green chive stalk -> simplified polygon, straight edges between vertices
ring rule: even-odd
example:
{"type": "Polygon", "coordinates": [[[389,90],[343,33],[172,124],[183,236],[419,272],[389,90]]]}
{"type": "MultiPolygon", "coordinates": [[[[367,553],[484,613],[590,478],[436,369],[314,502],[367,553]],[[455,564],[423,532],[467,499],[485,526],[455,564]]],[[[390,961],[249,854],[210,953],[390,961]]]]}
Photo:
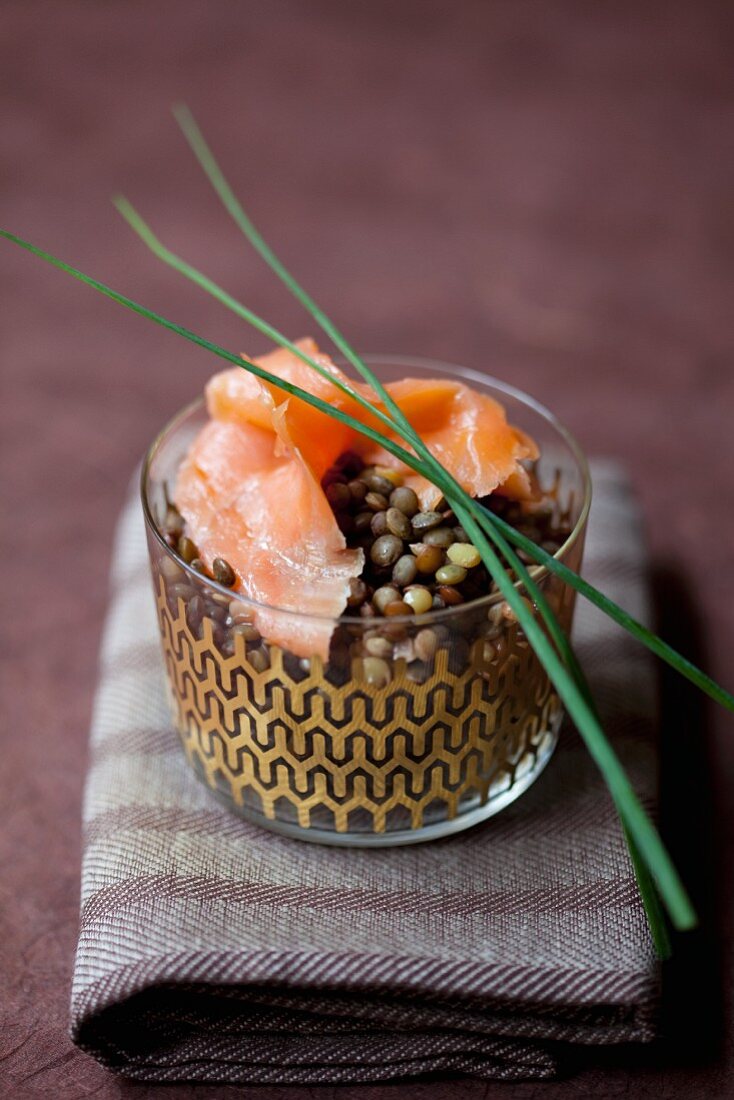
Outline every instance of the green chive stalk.
{"type": "Polygon", "coordinates": [[[301,388],[277,378],[259,366],[163,318],[14,235],[0,230],[1,235],[125,306],[337,419],[381,446],[441,490],[477,547],[484,563],[516,617],[603,774],[619,812],[655,944],[661,956],[669,953],[669,942],[660,903],[661,897],[676,928],[688,928],[696,921],[693,910],[662,842],[638,801],[621,766],[604,735],[591,694],[573,650],[538,585],[512,547],[518,546],[540,565],[559,576],[703,690],[730,709],[734,709],[734,698],[578,575],[468,496],[448,471],[434,457],[391,396],[358,353],[280,262],[242,209],[188,110],[182,107],[174,113],[210,181],[242,232],[373,390],[382,407],[374,404],[328,370],[204,275],[163,246],[125,198],[115,200],[119,211],[157,256],[205,290],[271,340],[289,350],[412,448],[412,454],[393,440],[301,388]],[[544,625],[544,631],[501,562],[498,552],[531,598],[544,625]]]}
{"type": "MultiPolygon", "coordinates": [[[[189,109],[181,103],[175,107],[173,112],[189,145],[212,186],[240,230],[277,276],[304,307],[362,377],[372,385],[396,420],[411,432],[413,445],[420,441],[399,408],[362,358],[352,347],[337,327],[296,280],[266,242],[240,204],[189,109]]],[[[557,559],[488,510],[484,509],[488,522],[500,529],[507,538],[541,565],[558,576],[635,637],[659,657],[725,708],[734,711],[734,697],[642,624],[557,559]]]]}
{"type": "MultiPolygon", "coordinates": [[[[370,384],[394,417],[396,430],[436,472],[437,464],[390,395],[330,319],[293,277],[265,241],[245,212],[231,188],[193,117],[186,107],[180,106],[174,112],[191,148],[215,190],[245,236],[351,363],[370,384]]],[[[508,554],[508,547],[493,523],[495,517],[488,511],[480,520],[483,530],[502,551],[509,567],[514,569],[529,591],[557,649],[589,703],[593,705],[590,694],[575,656],[558,623],[536,586],[529,584],[529,574],[522,568],[518,570],[519,561],[515,554],[508,554]]],[[[667,933],[662,923],[657,928],[659,905],[652,902],[650,895],[655,893],[650,883],[642,882],[643,864],[638,852],[632,850],[634,842],[625,829],[633,862],[653,935],[660,954],[667,950],[667,933]]],[[[185,265],[156,242],[147,227],[141,232],[140,219],[123,209],[118,201],[118,208],[154,251],[163,259],[190,277],[185,265]]],[[[217,288],[219,300],[231,306],[221,289],[217,288]]],[[[243,315],[241,306],[234,311],[243,315]]]]}
{"type": "Polygon", "coordinates": [[[478,510],[469,495],[455,496],[446,472],[439,478],[432,478],[432,470],[418,458],[375,430],[300,388],[276,377],[257,365],[168,320],[6,231],[3,236],[137,313],[178,334],[227,361],[244,368],[264,380],[338,420],[377,443],[423,476],[431,479],[456,507],[456,514],[477,546],[484,561],[539,657],[602,771],[626,825],[657,884],[675,926],[682,928],[692,926],[695,916],[683,888],[655,830],[635,796],[622,769],[575,681],[563,664],[491,547],[475,518],[478,510]]]}

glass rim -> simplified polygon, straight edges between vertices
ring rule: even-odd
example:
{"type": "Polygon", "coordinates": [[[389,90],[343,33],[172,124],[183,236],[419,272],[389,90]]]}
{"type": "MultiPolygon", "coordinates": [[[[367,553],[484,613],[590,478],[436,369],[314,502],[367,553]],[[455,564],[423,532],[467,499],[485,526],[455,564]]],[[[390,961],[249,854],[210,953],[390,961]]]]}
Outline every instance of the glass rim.
{"type": "MultiPolygon", "coordinates": [[[[444,373],[475,382],[479,386],[488,386],[516,400],[543,418],[566,443],[581,473],[583,490],[581,510],[570,534],[553,556],[560,561],[569,553],[585,528],[591,504],[592,486],[588,461],[576,438],[547,407],[527,393],[512,385],[483,372],[432,358],[397,355],[374,354],[362,356],[369,365],[414,367],[440,375],[444,373]]],[[[151,466],[159,450],[189,416],[205,404],[205,396],[201,394],[175,414],[156,435],[145,454],[141,469],[140,486],[142,507],[146,525],[164,552],[171,557],[191,580],[254,610],[291,616],[308,621],[331,622],[335,625],[358,626],[367,630],[377,622],[354,614],[326,615],[261,602],[224,585],[192,568],[167,542],[154,516],[147,490],[151,466]]],[[[460,604],[431,610],[421,615],[408,614],[390,617],[391,625],[412,625],[426,626],[442,622],[467,612],[491,606],[505,600],[499,591],[460,604]]],[[[548,566],[537,564],[527,566],[530,576],[537,582],[549,573],[548,566]]],[[[342,367],[346,364],[343,358],[334,356],[333,361],[342,367]]],[[[514,587],[523,589],[523,581],[517,580],[514,587]]]]}

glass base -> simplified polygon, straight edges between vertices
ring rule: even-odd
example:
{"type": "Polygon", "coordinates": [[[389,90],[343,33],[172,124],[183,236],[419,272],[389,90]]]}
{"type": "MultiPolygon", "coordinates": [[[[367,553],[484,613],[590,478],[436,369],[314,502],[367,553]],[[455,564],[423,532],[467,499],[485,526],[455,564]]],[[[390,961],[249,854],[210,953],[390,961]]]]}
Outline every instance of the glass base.
{"type": "Polygon", "coordinates": [[[483,802],[479,795],[469,796],[455,817],[434,822],[415,829],[405,829],[381,832],[339,832],[313,828],[305,828],[294,823],[268,818],[249,807],[237,805],[221,791],[209,789],[214,796],[230,810],[252,823],[277,834],[302,841],[330,846],[376,848],[422,843],[453,835],[479,824],[503,810],[524,793],[535,781],[545,768],[558,743],[558,730],[547,730],[533,753],[528,752],[516,763],[512,777],[504,773],[490,787],[487,799],[483,802]]]}

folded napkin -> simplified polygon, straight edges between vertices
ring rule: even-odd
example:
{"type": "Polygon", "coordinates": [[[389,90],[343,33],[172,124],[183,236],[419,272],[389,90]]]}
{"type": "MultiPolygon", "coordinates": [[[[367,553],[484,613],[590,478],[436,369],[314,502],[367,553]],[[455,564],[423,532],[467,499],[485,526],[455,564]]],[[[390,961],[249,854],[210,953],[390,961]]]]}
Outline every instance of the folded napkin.
{"type": "MultiPolygon", "coordinates": [[[[575,733],[567,729],[547,772],[516,803],[480,827],[439,842],[380,850],[329,848],[283,838],[250,825],[221,807],[189,770],[169,719],[139,503],[133,493],[120,523],[91,739],[91,765],[86,789],[81,926],[72,993],[72,1033],[77,1044],[115,1071],[143,1080],[299,1084],[383,1081],[437,1071],[506,1079],[550,1077],[577,1045],[649,1040],[654,1036],[659,973],[619,826],[599,775],[575,733]]],[[[655,682],[647,659],[626,635],[580,600],[574,634],[609,733],[646,805],[655,807],[655,682]]],[[[648,617],[639,522],[623,477],[612,465],[596,464],[585,574],[641,620],[648,617]]]]}

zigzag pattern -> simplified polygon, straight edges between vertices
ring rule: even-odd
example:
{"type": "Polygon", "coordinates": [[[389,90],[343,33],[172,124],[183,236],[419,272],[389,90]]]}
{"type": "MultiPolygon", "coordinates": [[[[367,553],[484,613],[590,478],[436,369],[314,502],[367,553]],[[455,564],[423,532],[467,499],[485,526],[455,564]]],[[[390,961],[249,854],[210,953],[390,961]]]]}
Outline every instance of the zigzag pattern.
{"type": "Polygon", "coordinates": [[[207,784],[237,807],[308,828],[379,833],[396,828],[420,829],[428,821],[452,819],[468,797],[485,804],[491,785],[500,779],[510,787],[519,763],[533,757],[547,732],[557,730],[561,713],[559,701],[525,637],[509,625],[503,659],[486,660],[482,641],[474,643],[466,669],[457,674],[450,672],[447,649],[439,649],[430,678],[420,685],[407,678],[404,661],[396,661],[392,683],[381,689],[352,679],[340,687],[329,682],[317,657],[304,679],[295,679],[286,671],[282,649],[270,646],[271,667],[260,673],[249,664],[244,640],[237,636],[233,656],[224,656],[214,642],[210,621],[205,619],[202,639],[196,638],[187,624],[185,603],[180,598],[174,614],[168,606],[164,581],[159,577],[158,612],[174,714],[190,762],[207,784]]]}

